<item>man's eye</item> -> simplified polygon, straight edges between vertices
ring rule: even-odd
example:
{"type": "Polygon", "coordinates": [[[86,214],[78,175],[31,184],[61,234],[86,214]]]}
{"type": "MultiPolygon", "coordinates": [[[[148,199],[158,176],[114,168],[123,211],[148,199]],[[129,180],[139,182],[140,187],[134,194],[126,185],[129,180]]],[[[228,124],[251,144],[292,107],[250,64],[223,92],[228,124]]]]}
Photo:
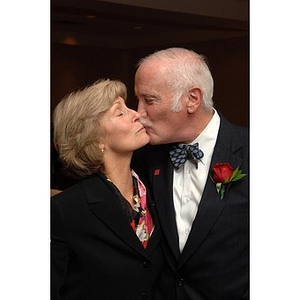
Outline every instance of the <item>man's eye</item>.
{"type": "Polygon", "coordinates": [[[152,104],[155,100],[156,99],[150,98],[145,98],[145,102],[148,104],[152,104]]]}

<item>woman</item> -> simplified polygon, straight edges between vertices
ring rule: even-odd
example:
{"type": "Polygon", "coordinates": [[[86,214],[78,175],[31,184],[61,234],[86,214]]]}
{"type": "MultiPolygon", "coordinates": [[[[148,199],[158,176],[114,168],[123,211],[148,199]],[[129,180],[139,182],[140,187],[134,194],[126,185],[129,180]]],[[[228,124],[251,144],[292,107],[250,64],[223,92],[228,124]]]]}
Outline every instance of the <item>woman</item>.
{"type": "Polygon", "coordinates": [[[149,299],[153,297],[155,283],[159,275],[163,262],[159,241],[160,231],[153,208],[149,201],[145,187],[130,166],[133,151],[147,144],[150,140],[143,126],[139,121],[140,115],[126,106],[127,90],[122,82],[108,80],[101,80],[82,90],[71,94],[60,102],[54,112],[54,143],[64,164],[77,175],[83,178],[80,183],[51,198],[51,299],[70,299],[74,300],[105,299],[149,299]]]}

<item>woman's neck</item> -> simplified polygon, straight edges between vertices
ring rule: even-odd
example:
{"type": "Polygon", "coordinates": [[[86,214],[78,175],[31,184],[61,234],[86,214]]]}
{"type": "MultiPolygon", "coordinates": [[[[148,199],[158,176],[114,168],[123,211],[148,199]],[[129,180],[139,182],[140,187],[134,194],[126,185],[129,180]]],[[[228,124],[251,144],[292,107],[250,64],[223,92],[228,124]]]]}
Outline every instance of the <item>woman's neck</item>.
{"type": "Polygon", "coordinates": [[[133,184],[131,168],[130,169],[131,155],[130,158],[120,157],[117,159],[112,160],[108,160],[105,164],[104,163],[105,167],[104,173],[108,179],[112,181],[113,183],[119,190],[125,199],[132,205],[134,204],[133,197],[133,184]]]}

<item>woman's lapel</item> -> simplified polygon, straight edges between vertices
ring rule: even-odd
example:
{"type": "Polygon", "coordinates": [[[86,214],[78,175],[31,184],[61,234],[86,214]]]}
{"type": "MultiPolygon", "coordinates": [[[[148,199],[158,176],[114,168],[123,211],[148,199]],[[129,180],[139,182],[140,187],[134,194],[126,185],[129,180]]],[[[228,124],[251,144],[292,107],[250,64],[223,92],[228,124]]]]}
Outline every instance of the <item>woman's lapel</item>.
{"type": "MultiPolygon", "coordinates": [[[[84,182],[85,192],[86,192],[88,204],[92,212],[114,232],[120,239],[134,250],[144,256],[146,256],[150,252],[145,250],[141,243],[138,239],[134,232],[129,223],[124,216],[120,206],[116,198],[117,196],[109,186],[110,183],[105,183],[99,176],[95,175],[86,179],[84,182]]],[[[156,233],[154,230],[153,234],[155,237],[156,233]]]]}

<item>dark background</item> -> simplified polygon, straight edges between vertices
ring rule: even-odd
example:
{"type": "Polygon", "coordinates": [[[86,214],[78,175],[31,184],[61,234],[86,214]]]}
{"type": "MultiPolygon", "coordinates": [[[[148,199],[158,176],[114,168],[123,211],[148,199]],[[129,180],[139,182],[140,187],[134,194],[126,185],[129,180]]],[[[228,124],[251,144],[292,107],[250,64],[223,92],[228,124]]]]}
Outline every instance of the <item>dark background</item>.
{"type": "MultiPolygon", "coordinates": [[[[139,59],[157,50],[175,46],[191,49],[206,56],[214,79],[215,87],[213,100],[217,109],[232,122],[247,127],[249,126],[249,13],[248,0],[197,0],[175,1],[167,0],[155,1],[121,0],[117,1],[75,0],[51,0],[51,113],[61,98],[72,91],[83,87],[101,78],[119,79],[125,83],[128,89],[128,106],[135,109],[137,105],[133,90],[135,67],[139,59]]],[[[58,161],[56,152],[52,148],[51,188],[63,189],[74,182],[61,174],[61,167],[58,161]]]]}

